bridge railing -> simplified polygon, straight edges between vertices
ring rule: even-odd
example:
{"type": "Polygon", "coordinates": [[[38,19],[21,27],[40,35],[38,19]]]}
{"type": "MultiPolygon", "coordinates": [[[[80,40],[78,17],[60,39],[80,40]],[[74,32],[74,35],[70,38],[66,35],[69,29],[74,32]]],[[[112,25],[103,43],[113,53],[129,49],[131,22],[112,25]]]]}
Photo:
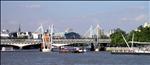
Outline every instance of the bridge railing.
{"type": "Polygon", "coordinates": [[[1,39],[1,44],[37,44],[41,42],[41,40],[39,39],[1,39]]]}
{"type": "MultiPolygon", "coordinates": [[[[42,43],[42,40],[40,39],[1,39],[1,44],[38,44],[42,43]]],[[[95,39],[89,38],[88,39],[86,38],[84,39],[53,39],[53,44],[66,44],[79,43],[96,43],[97,41],[95,39]]],[[[109,39],[100,39],[99,38],[98,43],[110,43],[111,40],[109,39]]]]}
{"type": "MultiPolygon", "coordinates": [[[[140,42],[134,41],[133,43],[136,44],[146,44],[150,45],[150,42],[140,42]]],[[[132,43],[132,42],[133,41],[129,41],[129,43],[132,43]]]]}
{"type": "Polygon", "coordinates": [[[56,43],[61,43],[65,42],[66,43],[93,43],[94,41],[94,39],[54,39],[53,42],[56,43]]]}

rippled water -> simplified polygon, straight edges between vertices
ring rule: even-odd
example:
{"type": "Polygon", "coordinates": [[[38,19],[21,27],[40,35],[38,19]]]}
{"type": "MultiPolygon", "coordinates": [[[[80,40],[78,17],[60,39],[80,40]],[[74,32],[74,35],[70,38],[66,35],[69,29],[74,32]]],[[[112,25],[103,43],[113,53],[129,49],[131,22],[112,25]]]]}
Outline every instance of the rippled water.
{"type": "Polygon", "coordinates": [[[63,53],[53,52],[45,53],[37,51],[15,51],[13,52],[1,52],[1,65],[150,65],[150,55],[113,55],[108,52],[95,52],[79,53],[63,53]]]}

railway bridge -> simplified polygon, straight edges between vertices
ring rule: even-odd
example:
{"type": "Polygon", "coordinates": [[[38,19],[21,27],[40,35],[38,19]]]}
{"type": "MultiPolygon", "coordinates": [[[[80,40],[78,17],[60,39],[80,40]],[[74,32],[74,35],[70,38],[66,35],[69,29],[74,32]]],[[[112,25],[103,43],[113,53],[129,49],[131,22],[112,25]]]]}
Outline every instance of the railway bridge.
{"type": "MultiPolygon", "coordinates": [[[[93,38],[84,38],[80,39],[53,39],[53,41],[52,45],[55,46],[62,46],[67,45],[80,43],[83,44],[88,44],[92,43],[95,44],[100,43],[101,45],[101,43],[105,44],[109,44],[111,40],[109,39],[100,39],[97,41],[93,38]]],[[[42,40],[38,39],[1,39],[1,44],[0,45],[9,45],[16,46],[20,48],[25,47],[23,46],[34,45],[41,44],[42,42],[42,40]]]]}

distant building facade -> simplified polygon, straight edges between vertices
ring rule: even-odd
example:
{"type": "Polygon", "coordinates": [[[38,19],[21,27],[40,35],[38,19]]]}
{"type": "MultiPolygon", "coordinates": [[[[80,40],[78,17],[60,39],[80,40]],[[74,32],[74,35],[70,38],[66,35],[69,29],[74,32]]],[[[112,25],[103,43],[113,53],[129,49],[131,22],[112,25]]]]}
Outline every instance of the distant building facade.
{"type": "Polygon", "coordinates": [[[0,34],[1,38],[8,38],[9,36],[9,30],[7,30],[3,29],[0,34]]]}
{"type": "Polygon", "coordinates": [[[150,23],[146,22],[145,22],[143,26],[145,28],[146,27],[150,27],[150,23]]]}

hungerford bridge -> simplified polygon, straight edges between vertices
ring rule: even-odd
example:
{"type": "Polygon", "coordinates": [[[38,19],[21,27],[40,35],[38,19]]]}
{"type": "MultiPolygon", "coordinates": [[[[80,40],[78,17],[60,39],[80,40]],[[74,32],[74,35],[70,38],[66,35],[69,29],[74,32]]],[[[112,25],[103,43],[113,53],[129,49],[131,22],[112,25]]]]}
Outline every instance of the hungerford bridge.
{"type": "MultiPolygon", "coordinates": [[[[101,44],[105,45],[106,47],[111,41],[111,39],[101,39],[97,36],[100,36],[98,35],[101,31],[100,32],[100,28],[98,24],[97,26],[94,30],[91,25],[90,29],[84,34],[84,36],[80,39],[53,39],[51,44],[53,45],[51,46],[61,46],[73,44],[79,43],[84,44],[89,44],[93,43],[95,47],[97,47],[101,44]],[[97,38],[92,38],[93,35],[95,35],[95,33],[97,38]]],[[[42,40],[40,39],[1,39],[1,44],[0,45],[3,46],[16,46],[20,48],[21,49],[26,46],[35,45],[41,44],[42,42],[42,40]]],[[[43,29],[42,25],[37,29],[36,33],[38,30],[43,31],[41,32],[42,34],[44,30],[43,29]]],[[[134,43],[142,44],[144,43],[138,42],[140,43],[136,42],[134,43]]],[[[51,28],[51,31],[53,31],[53,25],[51,28]]],[[[149,42],[148,45],[150,44],[149,42]]],[[[50,27],[49,28],[50,30],[50,27]]],[[[146,43],[147,45],[147,42],[146,43]]]]}
{"type": "MultiPolygon", "coordinates": [[[[53,46],[61,46],[73,44],[78,43],[84,43],[88,44],[92,43],[96,44],[97,42],[100,43],[110,43],[110,39],[99,39],[99,41],[94,40],[96,39],[90,38],[83,38],[85,39],[81,38],[83,39],[53,39],[52,47],[53,46]]],[[[39,39],[1,39],[1,45],[6,45],[19,46],[17,47],[21,48],[25,46],[34,45],[40,44],[43,42],[39,39]]]]}
{"type": "MultiPolygon", "coordinates": [[[[53,45],[51,46],[61,46],[73,44],[80,43],[84,44],[88,44],[92,43],[96,46],[99,46],[97,45],[101,43],[105,44],[110,43],[111,40],[109,39],[101,39],[97,36],[100,36],[98,35],[101,31],[100,32],[100,27],[98,24],[94,30],[92,26],[91,26],[89,30],[81,37],[83,38],[77,39],[53,39],[51,44],[53,45]],[[91,37],[94,35],[96,35],[96,38],[91,37]]],[[[8,46],[6,45],[11,46],[16,46],[20,48],[31,45],[35,45],[43,43],[42,42],[42,40],[40,39],[1,39],[1,44],[0,45],[3,45],[8,46]]],[[[44,32],[43,26],[42,25],[34,32],[37,32],[43,34],[44,32]]],[[[52,24],[51,28],[49,25],[49,28],[50,34],[54,33],[53,30],[54,30],[54,26],[52,24]]]]}

